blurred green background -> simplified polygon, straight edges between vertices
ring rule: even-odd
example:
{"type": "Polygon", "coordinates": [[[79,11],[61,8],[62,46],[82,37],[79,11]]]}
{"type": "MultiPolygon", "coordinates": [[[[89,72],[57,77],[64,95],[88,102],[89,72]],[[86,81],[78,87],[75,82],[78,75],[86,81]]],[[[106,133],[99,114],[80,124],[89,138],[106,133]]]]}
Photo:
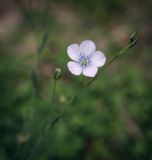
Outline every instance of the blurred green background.
{"type": "Polygon", "coordinates": [[[46,0],[19,0],[9,1],[1,1],[0,10],[0,160],[107,160],[152,160],[152,84],[151,80],[152,76],[151,67],[152,54],[151,52],[152,32],[151,28],[152,22],[151,0],[144,1],[142,0],[123,1],[119,0],[46,0]],[[106,55],[107,59],[113,56],[119,49],[127,44],[129,35],[137,29],[139,42],[128,54],[119,59],[109,66],[87,90],[81,90],[82,84],[82,77],[76,77],[70,74],[66,66],[69,60],[66,49],[69,44],[78,43],[89,38],[96,43],[98,50],[102,50],[106,55]],[[57,83],[56,102],[56,107],[52,106],[53,73],[56,67],[62,68],[63,74],[62,79],[57,83]],[[45,126],[59,114],[65,107],[66,113],[54,125],[46,130],[45,126]],[[79,95],[74,101],[72,105],[66,106],[74,92],[79,91],[79,95]]]}

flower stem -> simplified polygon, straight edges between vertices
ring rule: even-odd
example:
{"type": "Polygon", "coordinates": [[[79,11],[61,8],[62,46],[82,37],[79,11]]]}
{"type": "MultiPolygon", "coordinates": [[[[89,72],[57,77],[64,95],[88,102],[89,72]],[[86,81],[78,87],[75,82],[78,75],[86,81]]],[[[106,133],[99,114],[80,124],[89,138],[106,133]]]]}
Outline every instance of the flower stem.
{"type": "Polygon", "coordinates": [[[52,94],[52,106],[55,106],[56,96],[56,92],[57,80],[55,78],[54,80],[52,94]]]}
{"type": "Polygon", "coordinates": [[[96,80],[99,74],[107,68],[113,61],[119,57],[120,57],[126,53],[128,52],[128,50],[132,48],[137,42],[137,38],[135,37],[137,33],[136,31],[135,33],[134,33],[130,36],[130,40],[127,46],[123,48],[112,57],[109,61],[98,73],[98,75],[93,78],[86,84],[86,87],[90,86],[94,81],[95,80],[96,80]]]}
{"type": "Polygon", "coordinates": [[[84,74],[82,78],[83,86],[85,86],[85,78],[84,74]]]}

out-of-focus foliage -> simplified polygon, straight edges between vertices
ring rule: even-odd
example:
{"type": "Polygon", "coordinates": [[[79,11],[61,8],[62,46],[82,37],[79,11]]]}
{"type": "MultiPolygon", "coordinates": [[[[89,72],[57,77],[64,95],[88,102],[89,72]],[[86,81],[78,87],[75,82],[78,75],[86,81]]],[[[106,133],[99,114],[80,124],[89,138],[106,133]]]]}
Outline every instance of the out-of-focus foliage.
{"type": "Polygon", "coordinates": [[[11,2],[6,1],[0,9],[0,21],[1,25],[0,30],[0,134],[0,160],[24,160],[29,159],[42,160],[100,160],[152,160],[152,149],[152,111],[151,58],[151,34],[150,19],[151,11],[149,8],[150,1],[140,3],[135,0],[128,2],[117,0],[79,0],[75,1],[69,0],[59,1],[16,1],[11,2]],[[66,65],[68,58],[66,51],[66,47],[71,43],[79,43],[83,40],[88,39],[95,41],[99,50],[103,50],[106,55],[108,60],[116,51],[127,43],[129,34],[137,28],[139,37],[139,43],[128,54],[111,64],[88,89],[82,90],[82,77],[74,77],[68,71],[66,65]],[[63,73],[61,79],[57,82],[56,105],[52,106],[52,92],[54,85],[53,78],[53,74],[56,67],[62,68],[63,73]],[[66,108],[65,114],[51,127],[46,130],[47,125],[59,115],[66,108]],[[78,95],[71,105],[67,105],[71,99],[72,95],[78,91],[78,95]]]}

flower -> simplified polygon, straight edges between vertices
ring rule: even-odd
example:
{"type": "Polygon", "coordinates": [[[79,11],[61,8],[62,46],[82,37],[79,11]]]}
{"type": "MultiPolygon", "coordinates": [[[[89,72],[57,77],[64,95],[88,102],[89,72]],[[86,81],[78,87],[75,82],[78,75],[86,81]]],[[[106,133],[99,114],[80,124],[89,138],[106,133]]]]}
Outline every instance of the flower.
{"type": "Polygon", "coordinates": [[[104,65],[106,61],[106,58],[103,52],[99,51],[96,51],[96,46],[94,42],[90,40],[86,40],[81,42],[80,46],[77,44],[72,44],[68,46],[67,50],[68,56],[74,61],[69,61],[67,65],[67,66],[69,70],[72,74],[77,76],[81,74],[81,72],[84,76],[91,77],[95,77],[96,73],[97,75],[98,68],[104,65]]]}

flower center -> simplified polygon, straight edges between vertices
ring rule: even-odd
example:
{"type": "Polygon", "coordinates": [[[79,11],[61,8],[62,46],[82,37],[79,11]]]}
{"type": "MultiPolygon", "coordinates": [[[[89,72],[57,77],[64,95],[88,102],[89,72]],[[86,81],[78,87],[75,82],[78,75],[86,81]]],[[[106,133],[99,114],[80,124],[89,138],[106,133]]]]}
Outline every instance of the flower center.
{"type": "Polygon", "coordinates": [[[80,64],[83,66],[87,66],[89,64],[89,60],[84,58],[83,57],[80,61],[80,64]]]}

